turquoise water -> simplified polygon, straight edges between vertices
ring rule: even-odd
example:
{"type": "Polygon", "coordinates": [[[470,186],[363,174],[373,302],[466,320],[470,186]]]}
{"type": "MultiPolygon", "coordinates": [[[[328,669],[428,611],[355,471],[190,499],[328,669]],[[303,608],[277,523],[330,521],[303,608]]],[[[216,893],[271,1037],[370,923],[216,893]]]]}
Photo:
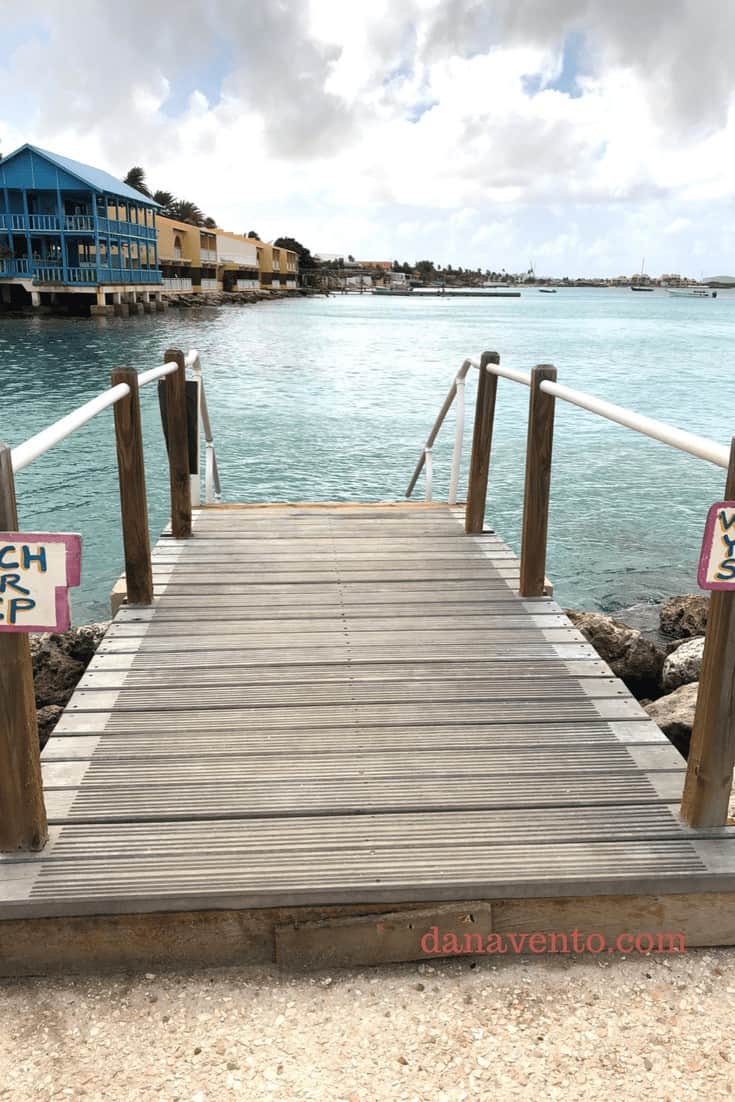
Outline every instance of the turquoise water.
{"type": "MultiPolygon", "coordinates": [[[[556,364],[560,381],[727,443],[735,428],[729,379],[735,334],[735,299],[723,293],[714,301],[585,288],[546,296],[530,290],[519,299],[412,299],[349,295],[121,319],[0,319],[0,438],[15,445],[95,394],[108,383],[110,367],[127,363],[141,371],[160,362],[165,347],[198,348],[202,357],[225,500],[383,500],[401,498],[422,444],[462,358],[496,348],[506,365],[526,369],[539,361],[556,364]]],[[[722,495],[725,472],[559,403],[556,420],[548,569],[562,604],[611,609],[696,588],[696,563],[707,506],[722,495]]],[[[16,477],[20,522],[27,529],[78,531],[84,536],[83,583],[73,602],[76,622],[107,616],[109,589],[123,568],[112,414],[108,411],[16,477]]],[[[515,549],[519,544],[528,391],[500,380],[490,481],[489,519],[515,549]]],[[[154,386],[142,392],[151,530],[156,535],[167,520],[167,475],[154,386]]],[[[450,415],[434,453],[435,497],[446,496],[454,425],[450,415]]]]}

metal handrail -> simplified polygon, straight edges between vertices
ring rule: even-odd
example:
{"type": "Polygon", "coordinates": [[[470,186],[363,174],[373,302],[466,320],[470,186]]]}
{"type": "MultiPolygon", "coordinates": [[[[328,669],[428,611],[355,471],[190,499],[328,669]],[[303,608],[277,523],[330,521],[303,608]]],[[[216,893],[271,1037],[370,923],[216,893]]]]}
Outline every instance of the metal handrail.
{"type": "MultiPolygon", "coordinates": [[[[730,448],[709,439],[635,412],[587,393],[550,381],[542,381],[539,389],[554,397],[693,456],[704,460],[724,469],[728,469],[730,448]]],[[[444,421],[456,398],[457,402],[457,417],[448,498],[448,504],[456,504],[458,483],[464,432],[464,388],[466,376],[471,368],[479,369],[480,365],[472,359],[466,359],[450,388],[421,453],[405,494],[407,498],[411,496],[422,470],[426,470],[426,483],[425,500],[430,501],[432,492],[432,449],[444,421]]],[[[529,373],[488,362],[484,369],[494,375],[531,387],[531,377],[529,373]]]]}
{"type": "MultiPolygon", "coordinates": [[[[131,392],[127,384],[121,383],[96,396],[53,424],[12,449],[11,458],[13,473],[22,470],[106,409],[111,407],[131,392]]],[[[198,352],[192,350],[186,358],[186,362],[199,386],[199,413],[204,431],[206,450],[205,483],[205,499],[207,504],[212,504],[221,497],[221,485],[203,381],[201,362],[198,352]]],[[[178,370],[176,362],[170,362],[138,374],[139,389],[178,370]]],[[[199,475],[191,477],[198,483],[192,487],[198,502],[199,484],[199,475]]]]}
{"type": "Polygon", "coordinates": [[[549,381],[542,381],[539,388],[546,393],[674,448],[725,469],[729,466],[730,448],[709,439],[635,412],[589,394],[549,381]]]}
{"type": "MultiPolygon", "coordinates": [[[[450,388],[421,453],[415,469],[404,496],[410,497],[421,473],[427,462],[427,452],[430,463],[431,450],[447,415],[458,395],[457,429],[460,440],[460,449],[457,451],[455,439],[455,453],[452,464],[452,483],[455,488],[454,500],[452,500],[452,491],[450,486],[450,504],[456,503],[456,486],[459,473],[459,458],[464,425],[464,389],[466,377],[471,368],[479,369],[479,364],[468,358],[462,364],[450,388]]],[[[431,500],[431,483],[427,467],[426,500],[431,500]]]]}
{"type": "MultiPolygon", "coordinates": [[[[104,410],[112,406],[131,392],[128,384],[119,384],[110,388],[11,450],[12,469],[14,473],[22,470],[104,410]]],[[[140,375],[138,381],[140,387],[172,373],[177,370],[177,363],[168,363],[140,375]]]]}
{"type": "Polygon", "coordinates": [[[191,350],[185,358],[185,362],[198,384],[198,397],[199,415],[204,432],[205,444],[205,504],[212,504],[221,498],[221,486],[213,435],[208,410],[200,357],[196,350],[191,350]]]}

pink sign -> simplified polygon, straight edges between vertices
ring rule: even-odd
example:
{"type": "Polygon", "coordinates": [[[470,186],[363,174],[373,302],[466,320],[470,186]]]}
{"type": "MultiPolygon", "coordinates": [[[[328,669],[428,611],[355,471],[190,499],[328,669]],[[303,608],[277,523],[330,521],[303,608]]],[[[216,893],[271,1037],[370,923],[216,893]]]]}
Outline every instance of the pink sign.
{"type": "Polygon", "coordinates": [[[70,627],[70,611],[69,588],[80,585],[81,557],[81,536],[73,534],[23,533],[0,532],[0,632],[64,632],[70,627]]]}
{"type": "Polygon", "coordinates": [[[708,512],[698,570],[698,583],[700,588],[710,590],[735,590],[735,502],[725,501],[713,504],[708,512]]]}

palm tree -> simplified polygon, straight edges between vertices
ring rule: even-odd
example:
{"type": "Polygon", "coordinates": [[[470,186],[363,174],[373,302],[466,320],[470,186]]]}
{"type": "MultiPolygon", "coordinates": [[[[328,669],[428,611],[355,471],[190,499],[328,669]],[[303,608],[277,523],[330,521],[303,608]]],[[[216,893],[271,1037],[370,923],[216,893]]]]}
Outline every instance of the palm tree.
{"type": "Polygon", "coordinates": [[[145,173],[142,167],[135,166],[130,169],[125,178],[124,183],[147,197],[152,196],[145,182],[145,173]]]}
{"type": "Polygon", "coordinates": [[[205,218],[203,223],[204,227],[209,229],[213,229],[217,228],[217,224],[216,220],[211,217],[205,218]]]}
{"type": "Polygon", "coordinates": [[[174,216],[176,201],[172,193],[165,191],[159,190],[154,192],[152,198],[161,208],[160,212],[163,216],[168,217],[174,216]]]}
{"type": "Polygon", "coordinates": [[[173,208],[174,217],[178,218],[181,221],[197,226],[202,226],[204,222],[204,217],[200,208],[193,202],[187,200],[179,199],[174,203],[173,208]]]}

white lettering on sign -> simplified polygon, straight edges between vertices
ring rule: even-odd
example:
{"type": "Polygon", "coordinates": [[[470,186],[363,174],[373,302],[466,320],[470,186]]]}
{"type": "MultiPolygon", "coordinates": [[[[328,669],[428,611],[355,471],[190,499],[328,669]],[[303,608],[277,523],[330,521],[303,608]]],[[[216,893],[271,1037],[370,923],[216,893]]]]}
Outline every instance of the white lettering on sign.
{"type": "Polygon", "coordinates": [[[735,589],[735,502],[719,502],[712,505],[708,513],[698,570],[698,585],[704,590],[735,589]]]}
{"type": "Polygon", "coordinates": [[[73,534],[26,533],[0,533],[0,631],[20,632],[65,631],[70,627],[69,588],[80,584],[81,553],[81,536],[73,534]]]}

